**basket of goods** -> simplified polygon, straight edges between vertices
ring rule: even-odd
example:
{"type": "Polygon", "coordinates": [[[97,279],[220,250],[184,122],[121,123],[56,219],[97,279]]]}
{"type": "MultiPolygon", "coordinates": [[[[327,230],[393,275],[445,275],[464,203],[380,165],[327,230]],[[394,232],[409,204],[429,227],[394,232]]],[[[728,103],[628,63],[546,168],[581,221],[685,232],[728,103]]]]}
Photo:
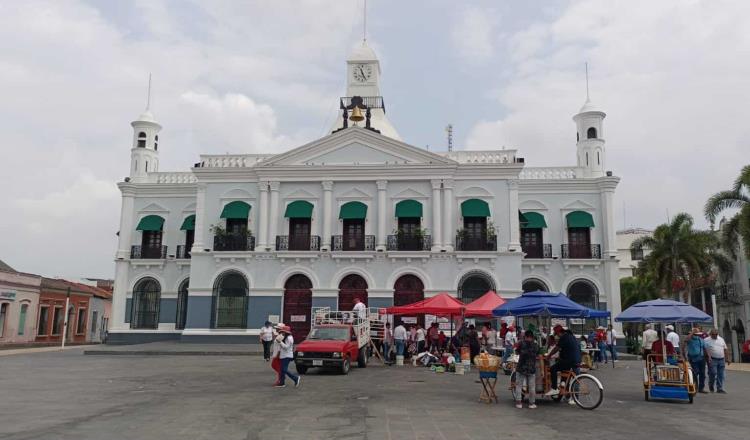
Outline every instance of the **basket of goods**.
{"type": "Polygon", "coordinates": [[[501,358],[497,356],[491,355],[485,352],[478,355],[474,357],[474,363],[476,367],[481,372],[497,372],[501,365],[501,358]]]}

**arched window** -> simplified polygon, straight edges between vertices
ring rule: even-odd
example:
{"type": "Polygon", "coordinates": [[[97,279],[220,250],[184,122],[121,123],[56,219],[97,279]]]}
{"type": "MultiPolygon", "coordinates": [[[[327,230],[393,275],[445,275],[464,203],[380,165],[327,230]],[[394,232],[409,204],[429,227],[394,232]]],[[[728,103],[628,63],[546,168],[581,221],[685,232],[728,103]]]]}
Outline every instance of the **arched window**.
{"type": "Polygon", "coordinates": [[[26,323],[27,314],[28,310],[28,304],[22,304],[20,308],[20,311],[18,323],[18,335],[24,335],[26,323]]]}
{"type": "Polygon", "coordinates": [[[213,299],[212,328],[247,328],[248,299],[248,283],[244,276],[238,272],[230,271],[221,275],[214,286],[213,299]]]}
{"type": "Polygon", "coordinates": [[[183,329],[185,328],[187,313],[188,299],[189,277],[180,284],[178,291],[176,312],[175,329],[183,329]]]}
{"type": "Polygon", "coordinates": [[[529,292],[533,292],[537,291],[548,292],[549,288],[541,280],[531,278],[523,281],[522,288],[523,293],[529,292]]]}
{"type": "Polygon", "coordinates": [[[587,131],[587,138],[590,139],[596,139],[597,137],[597,131],[595,127],[589,127],[587,131]]]}
{"type": "Polygon", "coordinates": [[[147,137],[145,132],[139,132],[137,142],[137,147],[140,148],[145,148],[146,146],[146,139],[147,137]]]}
{"type": "Polygon", "coordinates": [[[339,286],[338,306],[340,310],[345,311],[352,310],[354,304],[354,299],[357,298],[366,305],[368,302],[368,285],[365,279],[357,274],[349,274],[340,281],[339,286]]]}
{"type": "MultiPolygon", "coordinates": [[[[402,306],[424,300],[424,286],[422,281],[416,276],[411,274],[407,274],[398,278],[394,284],[393,305],[396,306],[402,306]]],[[[424,327],[424,315],[417,316],[417,322],[424,327]]],[[[400,316],[394,316],[394,325],[398,325],[402,321],[400,316]]]]}
{"type": "Polygon", "coordinates": [[[578,280],[569,285],[567,294],[570,299],[579,304],[591,308],[596,309],[598,305],[598,295],[596,287],[590,282],[586,280],[578,280]]]}
{"type": "Polygon", "coordinates": [[[579,142],[580,140],[580,135],[577,131],[576,136],[576,141],[579,142]]]}
{"type": "Polygon", "coordinates": [[[158,135],[155,135],[154,142],[154,149],[155,151],[158,150],[158,143],[159,139],[158,135]]]}
{"type": "Polygon", "coordinates": [[[465,303],[469,303],[485,294],[490,290],[496,290],[492,278],[483,272],[475,271],[466,274],[459,282],[458,291],[458,298],[465,303]]]}
{"type": "Polygon", "coordinates": [[[585,153],[586,161],[586,166],[590,165],[589,164],[589,156],[588,152],[585,153]]]}
{"type": "Polygon", "coordinates": [[[597,151],[597,165],[601,165],[600,156],[600,151],[597,151]]]}
{"type": "Polygon", "coordinates": [[[312,294],[312,283],[308,277],[302,274],[294,274],[284,283],[283,312],[283,322],[288,323],[292,330],[292,334],[296,343],[305,339],[309,332],[311,322],[312,294]]]}
{"type": "Polygon", "coordinates": [[[157,329],[159,320],[160,290],[160,284],[152,278],[144,278],[137,283],[133,291],[132,306],[131,328],[136,329],[157,329]]]}

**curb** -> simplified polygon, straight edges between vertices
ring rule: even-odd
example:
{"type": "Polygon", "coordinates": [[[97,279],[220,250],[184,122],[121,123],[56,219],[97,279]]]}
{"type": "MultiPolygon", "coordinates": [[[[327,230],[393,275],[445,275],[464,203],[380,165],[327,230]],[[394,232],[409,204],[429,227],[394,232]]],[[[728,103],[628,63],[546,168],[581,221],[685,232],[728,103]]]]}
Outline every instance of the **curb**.
{"type": "Polygon", "coordinates": [[[262,353],[245,352],[235,351],[155,351],[151,350],[135,351],[103,350],[87,350],[82,353],[85,355],[99,355],[122,356],[261,356],[262,353]]]}

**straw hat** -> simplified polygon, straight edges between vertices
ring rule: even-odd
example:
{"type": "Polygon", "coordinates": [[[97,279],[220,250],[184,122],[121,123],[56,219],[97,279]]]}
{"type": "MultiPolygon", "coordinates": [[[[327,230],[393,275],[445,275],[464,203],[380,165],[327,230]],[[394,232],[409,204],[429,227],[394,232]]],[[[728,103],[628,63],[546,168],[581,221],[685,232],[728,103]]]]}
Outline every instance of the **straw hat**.
{"type": "Polygon", "coordinates": [[[279,329],[279,331],[291,334],[291,327],[287,325],[282,325],[279,329]]]}
{"type": "Polygon", "coordinates": [[[668,326],[667,324],[665,328],[668,330],[674,330],[674,326],[670,324],[668,326]]]}

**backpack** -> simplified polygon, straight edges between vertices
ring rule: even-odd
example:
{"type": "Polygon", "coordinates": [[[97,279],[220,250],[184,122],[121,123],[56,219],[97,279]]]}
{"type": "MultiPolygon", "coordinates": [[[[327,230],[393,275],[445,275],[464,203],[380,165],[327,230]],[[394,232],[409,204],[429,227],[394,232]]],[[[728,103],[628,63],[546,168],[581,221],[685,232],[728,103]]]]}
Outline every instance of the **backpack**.
{"type": "Polygon", "coordinates": [[[704,343],[702,339],[698,338],[693,338],[691,337],[687,345],[688,351],[688,355],[689,359],[693,360],[697,360],[703,357],[704,343]]]}

